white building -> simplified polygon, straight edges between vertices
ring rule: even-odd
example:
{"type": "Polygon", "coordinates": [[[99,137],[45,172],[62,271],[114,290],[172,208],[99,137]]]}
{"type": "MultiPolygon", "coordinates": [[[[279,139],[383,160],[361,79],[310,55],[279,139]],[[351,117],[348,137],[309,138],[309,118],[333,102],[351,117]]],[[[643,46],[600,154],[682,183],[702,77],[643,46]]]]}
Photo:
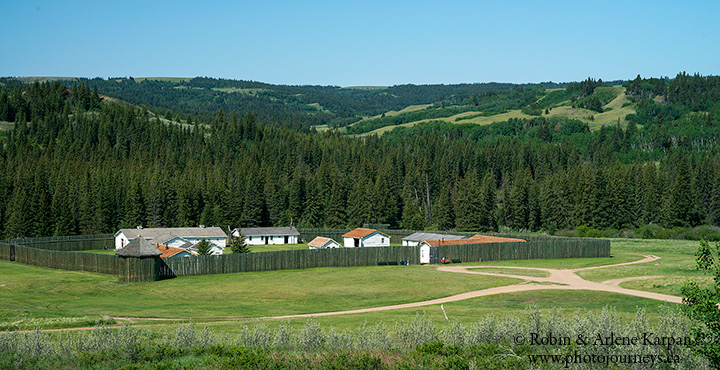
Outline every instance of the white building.
{"type": "Polygon", "coordinates": [[[136,238],[141,237],[146,240],[150,241],[157,238],[158,240],[168,238],[162,243],[155,243],[165,245],[165,242],[171,241],[170,246],[174,246],[182,240],[191,244],[195,244],[205,239],[221,251],[226,247],[227,237],[226,233],[219,227],[204,227],[182,228],[145,228],[139,227],[132,229],[121,229],[115,233],[115,249],[121,249],[136,238]]]}
{"type": "Polygon", "coordinates": [[[374,229],[357,228],[343,235],[345,247],[349,248],[360,247],[376,247],[389,246],[390,242],[390,236],[374,229]]]}
{"type": "Polygon", "coordinates": [[[439,234],[431,233],[417,232],[406,237],[402,239],[402,246],[417,246],[421,242],[425,240],[452,240],[463,239],[467,236],[455,235],[451,235],[439,234]]]}
{"type": "Polygon", "coordinates": [[[339,248],[342,246],[337,242],[330,238],[322,237],[318,236],[311,241],[308,245],[310,249],[320,249],[335,248],[339,248]]]}
{"type": "MultiPolygon", "coordinates": [[[[245,237],[245,243],[248,245],[259,245],[282,244],[298,244],[300,234],[295,227],[260,227],[258,228],[241,228],[240,231],[245,237]]],[[[232,233],[233,236],[239,236],[238,230],[236,228],[232,233]]]]}

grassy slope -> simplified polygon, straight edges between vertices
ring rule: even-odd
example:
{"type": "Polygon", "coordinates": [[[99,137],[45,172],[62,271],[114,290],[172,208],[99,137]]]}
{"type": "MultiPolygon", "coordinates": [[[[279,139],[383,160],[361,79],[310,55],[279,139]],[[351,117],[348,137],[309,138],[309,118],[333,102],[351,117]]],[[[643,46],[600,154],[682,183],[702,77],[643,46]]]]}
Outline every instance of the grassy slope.
{"type": "MultiPolygon", "coordinates": [[[[424,300],[492,287],[517,283],[517,279],[437,272],[432,266],[388,266],[341,268],[331,268],[185,277],[153,283],[119,283],[115,276],[48,269],[0,261],[0,326],[23,320],[43,326],[47,318],[68,319],[67,326],[76,326],[103,315],[181,318],[199,321],[235,317],[257,317],[286,314],[322,312],[379,306],[424,300]]],[[[609,258],[508,261],[484,263],[490,265],[557,268],[577,268],[626,262],[641,258],[632,253],[648,253],[663,257],[657,263],[627,266],[581,272],[583,278],[594,281],[636,276],[661,275],[665,277],[650,280],[622,283],[623,287],[652,291],[679,296],[679,284],[689,279],[710,281],[694,268],[694,253],[698,243],[693,241],[613,240],[613,256],[609,258]]],[[[558,309],[568,312],[583,310],[600,310],[609,305],[623,315],[632,316],[638,307],[646,308],[649,316],[657,318],[659,314],[659,302],[651,300],[609,293],[582,291],[534,291],[498,295],[444,304],[445,309],[452,318],[468,322],[490,314],[501,316],[522,312],[532,303],[544,310],[558,309]]],[[[353,315],[317,318],[325,327],[354,328],[366,321],[370,324],[412,319],[415,315],[425,313],[434,320],[445,321],[439,306],[427,306],[421,308],[353,315]]],[[[213,324],[220,330],[233,332],[241,329],[237,323],[213,324]]],[[[306,319],[288,320],[293,325],[302,325],[306,319]]],[[[275,320],[269,320],[268,325],[280,324],[275,320]]]]}
{"type": "MultiPolygon", "coordinates": [[[[602,125],[618,123],[618,118],[622,124],[625,122],[625,116],[631,113],[635,113],[634,105],[622,106],[629,101],[626,96],[624,87],[615,86],[613,87],[603,87],[598,89],[609,89],[613,90],[617,97],[603,107],[606,111],[601,113],[581,108],[573,108],[568,101],[560,106],[552,108],[547,115],[543,114],[544,117],[558,117],[576,119],[580,120],[589,124],[591,129],[599,129],[602,125]]],[[[476,117],[465,120],[461,118],[482,113],[477,111],[464,112],[460,114],[449,117],[426,120],[415,121],[399,125],[393,125],[380,128],[362,135],[381,134],[400,126],[405,127],[411,127],[423,122],[434,121],[442,121],[450,123],[472,123],[480,125],[484,125],[506,121],[511,118],[524,118],[528,119],[533,117],[521,112],[521,110],[513,110],[506,113],[484,117],[476,117]]],[[[407,112],[423,109],[430,105],[412,106],[400,111],[395,111],[387,112],[386,116],[397,115],[407,112]]],[[[379,118],[380,116],[366,118],[368,119],[379,118]]]]}
{"type": "Polygon", "coordinates": [[[0,261],[0,301],[4,303],[0,308],[0,322],[14,322],[19,318],[64,317],[96,315],[156,317],[164,318],[207,319],[238,317],[257,317],[287,314],[320,312],[389,305],[430,299],[463,292],[510,284],[517,280],[506,278],[478,279],[470,275],[460,276],[438,272],[433,267],[415,266],[328,268],[184,277],[147,284],[119,283],[116,276],[48,269],[0,261]]]}

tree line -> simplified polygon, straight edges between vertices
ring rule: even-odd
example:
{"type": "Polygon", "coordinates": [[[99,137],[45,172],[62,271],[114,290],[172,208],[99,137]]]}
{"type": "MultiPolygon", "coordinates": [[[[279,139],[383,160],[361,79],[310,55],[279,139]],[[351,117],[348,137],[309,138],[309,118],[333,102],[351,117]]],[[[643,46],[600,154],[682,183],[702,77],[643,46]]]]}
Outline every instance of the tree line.
{"type": "MultiPolygon", "coordinates": [[[[103,102],[87,83],[68,88],[57,82],[3,88],[0,92],[0,112],[13,112],[15,127],[0,139],[0,232],[7,237],[103,233],[140,225],[147,227],[214,225],[223,227],[286,226],[292,221],[297,227],[353,227],[368,223],[385,223],[407,229],[497,230],[503,226],[518,230],[553,230],[583,227],[622,229],[654,223],[667,227],[720,224],[720,158],[716,144],[693,145],[698,139],[715,140],[705,131],[687,129],[707,125],[706,117],[693,124],[694,108],[680,101],[681,117],[657,123],[657,115],[640,125],[612,126],[592,133],[578,121],[552,121],[541,117],[481,127],[425,125],[380,137],[351,138],[332,131],[312,135],[264,123],[253,114],[218,111],[207,125],[180,126],[161,121],[146,109],[121,103],[103,102]],[[657,130],[668,132],[671,138],[667,146],[646,145],[657,130]],[[682,121],[685,128],[672,128],[682,121]]],[[[717,106],[710,93],[703,106],[717,106]]]]}

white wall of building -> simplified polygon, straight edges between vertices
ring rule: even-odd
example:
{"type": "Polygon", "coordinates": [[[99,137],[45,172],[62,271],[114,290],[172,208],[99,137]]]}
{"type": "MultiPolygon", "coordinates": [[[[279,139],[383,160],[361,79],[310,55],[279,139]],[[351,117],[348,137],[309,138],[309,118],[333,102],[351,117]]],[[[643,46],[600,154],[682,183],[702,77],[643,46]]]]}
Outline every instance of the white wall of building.
{"type": "Polygon", "coordinates": [[[343,239],[343,243],[346,248],[354,248],[355,246],[355,238],[348,237],[344,237],[343,239]]]}
{"type": "Polygon", "coordinates": [[[223,249],[226,247],[227,242],[226,238],[222,237],[198,237],[200,238],[185,237],[184,239],[193,244],[195,244],[199,242],[203,239],[220,248],[223,249]]]}
{"type": "Polygon", "coordinates": [[[420,250],[420,263],[423,264],[429,264],[430,262],[430,249],[429,245],[425,244],[424,244],[419,248],[420,250]]]}
{"type": "Polygon", "coordinates": [[[267,245],[282,244],[298,244],[298,235],[287,235],[288,241],[289,242],[285,243],[285,235],[268,235],[262,236],[254,235],[252,236],[245,236],[245,241],[247,245],[262,245],[269,244],[267,245]]]}
{"type": "MultiPolygon", "coordinates": [[[[362,238],[360,238],[359,247],[374,247],[389,246],[390,238],[387,236],[378,232],[374,232],[362,238]]],[[[344,244],[346,248],[351,248],[355,247],[355,238],[349,237],[344,237],[344,244]]]]}
{"type": "Polygon", "coordinates": [[[390,241],[388,236],[385,235],[378,232],[374,232],[361,239],[361,247],[374,247],[389,246],[390,241]]]}
{"type": "Polygon", "coordinates": [[[130,242],[123,232],[121,233],[115,237],[115,250],[120,249],[122,248],[130,242]]]}

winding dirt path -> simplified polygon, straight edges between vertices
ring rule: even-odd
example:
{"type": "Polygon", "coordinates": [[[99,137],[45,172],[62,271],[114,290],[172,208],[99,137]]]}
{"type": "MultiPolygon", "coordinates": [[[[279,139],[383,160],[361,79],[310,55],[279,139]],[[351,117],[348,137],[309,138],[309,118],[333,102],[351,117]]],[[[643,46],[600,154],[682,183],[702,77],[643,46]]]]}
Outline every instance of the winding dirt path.
{"type": "Polygon", "coordinates": [[[576,272],[605,268],[652,262],[661,258],[653,255],[641,255],[645,258],[636,261],[602,266],[597,266],[574,269],[560,269],[496,266],[463,266],[443,265],[437,266],[438,271],[516,278],[525,281],[523,283],[486,289],[425,301],[379,307],[341,311],[308,314],[288,315],[257,318],[261,319],[287,319],[291,318],[316,317],[373,312],[419,307],[446,303],[497,294],[535,290],[588,290],[612,292],[674,303],[682,303],[682,298],[674,296],[650,292],[628,289],[619,287],[620,283],[628,281],[654,278],[659,276],[644,276],[610,280],[598,283],[585,280],[578,276],[576,272]],[[545,277],[536,277],[520,275],[489,273],[478,271],[470,271],[470,269],[482,269],[484,268],[503,269],[536,270],[548,272],[551,276],[545,277]]]}
{"type": "MultiPolygon", "coordinates": [[[[270,320],[300,318],[319,317],[385,311],[434,305],[498,294],[537,290],[583,290],[602,291],[628,295],[674,303],[682,303],[682,297],[623,288],[618,285],[628,281],[656,278],[660,276],[646,276],[615,279],[599,282],[593,282],[582,279],[575,273],[583,271],[653,262],[661,258],[653,255],[642,255],[642,259],[635,261],[610,265],[589,267],[573,269],[558,269],[523,267],[493,266],[486,265],[478,266],[465,266],[441,265],[437,267],[437,271],[516,278],[524,281],[522,283],[474,291],[431,300],[386,306],[340,311],[261,317],[245,317],[233,318],[211,321],[202,321],[203,324],[218,324],[238,321],[259,320],[270,320]],[[485,268],[499,269],[536,270],[548,272],[548,277],[537,277],[476,271],[485,268]]],[[[118,321],[133,323],[138,320],[163,322],[160,324],[137,325],[148,326],[169,325],[180,322],[187,322],[192,319],[174,319],[127,317],[113,317],[118,321]]],[[[60,329],[53,329],[44,331],[81,330],[94,329],[88,326],[87,328],[60,329]]]]}

